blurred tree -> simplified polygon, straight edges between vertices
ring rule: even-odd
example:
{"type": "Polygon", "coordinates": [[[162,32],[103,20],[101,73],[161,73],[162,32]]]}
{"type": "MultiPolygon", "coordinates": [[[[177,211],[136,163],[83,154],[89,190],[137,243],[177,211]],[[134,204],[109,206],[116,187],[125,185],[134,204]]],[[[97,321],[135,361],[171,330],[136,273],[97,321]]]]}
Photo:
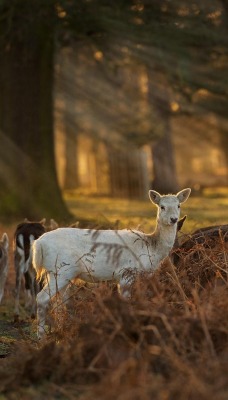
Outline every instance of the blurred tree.
{"type": "MultiPolygon", "coordinates": [[[[94,104],[94,109],[101,112],[98,116],[109,124],[115,125],[115,131],[119,132],[120,136],[130,142],[139,146],[146,143],[152,143],[160,137],[160,150],[158,141],[153,147],[154,162],[153,164],[154,186],[162,182],[162,192],[170,191],[170,185],[174,188],[178,186],[171,138],[170,119],[182,114],[188,115],[190,122],[192,116],[199,116],[212,113],[220,119],[224,121],[221,133],[224,143],[227,133],[227,84],[227,38],[224,19],[225,12],[221,2],[217,0],[204,0],[197,4],[187,1],[158,1],[154,0],[130,1],[117,1],[110,6],[107,2],[93,0],[84,4],[84,11],[87,16],[87,26],[94,26],[87,33],[84,25],[84,38],[87,34],[87,42],[93,38],[93,53],[101,56],[96,60],[107,81],[112,82],[111,94],[114,99],[113,104],[105,91],[100,91],[97,96],[93,96],[93,89],[87,88],[87,96],[92,98],[89,105],[94,104]],[[144,114],[139,100],[140,94],[134,88],[142,67],[149,78],[149,113],[144,114]],[[134,76],[130,73],[134,64],[136,71],[134,76]],[[118,96],[118,90],[113,90],[114,86],[118,88],[122,95],[118,96]],[[135,101],[129,102],[130,95],[135,101]],[[161,159],[161,154],[167,155],[161,159]],[[106,100],[107,106],[103,106],[106,100]],[[97,100],[99,95],[99,105],[97,100]],[[154,117],[159,114],[159,118],[154,117]]],[[[81,28],[79,20],[77,25],[81,28]]],[[[76,18],[82,14],[78,13],[76,18]]]]}
{"type": "MultiPolygon", "coordinates": [[[[223,117],[228,115],[226,114],[228,98],[227,91],[227,80],[226,78],[225,85],[226,91],[226,95],[225,100],[223,96],[223,105],[222,109],[224,110],[224,114],[222,111],[222,124],[219,120],[220,130],[221,142],[223,150],[224,150],[227,168],[227,184],[228,182],[228,128],[228,124],[226,118],[223,117]]],[[[222,0],[223,8],[224,6],[224,11],[222,15],[224,19],[224,23],[226,30],[226,39],[228,36],[228,0],[222,0]]],[[[224,61],[226,62],[226,67],[227,65],[227,61],[228,57],[226,52],[226,57],[224,61]]],[[[227,45],[228,47],[228,42],[227,45]]]]}
{"type": "Polygon", "coordinates": [[[62,199],[57,180],[55,167],[53,125],[53,83],[54,31],[55,27],[54,12],[55,2],[50,0],[37,1],[23,0],[14,0],[10,2],[1,0],[0,50],[0,127],[2,135],[6,135],[8,140],[8,147],[1,147],[0,151],[2,159],[5,158],[5,164],[0,173],[0,210],[1,218],[6,217],[21,218],[26,217],[33,219],[43,216],[64,220],[70,216],[62,199]],[[6,166],[12,172],[7,176],[5,172],[6,166]],[[10,153],[12,145],[16,152],[10,153]],[[13,176],[13,183],[9,180],[9,176],[13,176]],[[17,155],[13,163],[11,159],[17,155]]]}
{"type": "Polygon", "coordinates": [[[67,130],[65,136],[65,177],[63,187],[66,190],[74,189],[78,187],[78,175],[77,170],[78,172],[77,157],[77,137],[75,133],[75,128],[73,132],[71,132],[71,131],[67,120],[67,130]]]}
{"type": "Polygon", "coordinates": [[[161,193],[172,193],[177,192],[179,188],[177,180],[175,164],[171,137],[171,133],[168,129],[161,138],[155,142],[151,149],[152,153],[154,178],[152,182],[152,187],[161,193]]]}
{"type": "Polygon", "coordinates": [[[170,125],[169,118],[183,114],[187,114],[190,122],[192,116],[208,115],[213,114],[219,122],[217,126],[224,146],[223,150],[227,159],[227,140],[228,135],[227,112],[228,103],[227,90],[227,65],[228,59],[227,52],[228,36],[226,30],[225,18],[226,14],[220,1],[205,0],[199,3],[170,1],[157,2],[143,1],[135,8],[140,16],[143,29],[141,46],[134,52],[144,61],[148,71],[150,86],[150,104],[160,116],[160,123],[155,129],[161,130],[161,138],[152,146],[153,158],[154,187],[164,192],[178,186],[175,171],[175,161],[172,148],[170,125]],[[147,57],[147,53],[151,55],[151,59],[147,57]]]}
{"type": "Polygon", "coordinates": [[[120,65],[141,65],[152,77],[156,90],[153,102],[158,108],[160,99],[167,93],[167,100],[164,107],[168,110],[170,101],[176,107],[170,107],[170,115],[166,111],[163,128],[156,123],[156,119],[147,120],[152,123],[149,129],[141,130],[141,121],[137,117],[137,109],[132,110],[132,121],[126,112],[120,122],[119,134],[139,145],[150,143],[160,134],[166,134],[170,139],[169,122],[173,110],[177,113],[195,114],[213,113],[224,119],[223,130],[227,133],[227,88],[225,84],[227,75],[227,37],[224,18],[227,2],[216,0],[203,0],[198,3],[186,1],[152,0],[117,0],[111,3],[104,0],[10,0],[0,0],[0,122],[1,135],[8,135],[4,143],[10,147],[0,150],[5,160],[8,148],[14,149],[16,154],[21,156],[13,163],[8,161],[7,168],[14,182],[13,186],[6,177],[5,170],[1,170],[0,208],[1,214],[12,216],[40,217],[40,213],[57,218],[67,218],[68,214],[59,189],[55,170],[53,136],[53,106],[54,56],[57,44],[69,46],[76,42],[89,43],[97,53],[102,52],[107,66],[114,70],[120,65]],[[161,82],[157,79],[162,75],[161,82]]]}

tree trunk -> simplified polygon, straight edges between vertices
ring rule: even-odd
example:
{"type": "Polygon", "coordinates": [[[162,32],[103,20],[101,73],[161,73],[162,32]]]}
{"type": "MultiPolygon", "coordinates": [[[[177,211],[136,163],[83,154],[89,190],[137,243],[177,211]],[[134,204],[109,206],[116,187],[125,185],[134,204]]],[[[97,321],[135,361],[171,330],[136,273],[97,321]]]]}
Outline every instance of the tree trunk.
{"type": "Polygon", "coordinates": [[[110,181],[111,195],[114,197],[126,198],[131,199],[143,199],[147,198],[147,193],[149,188],[149,184],[147,178],[147,174],[145,174],[145,167],[146,169],[145,161],[139,149],[135,149],[129,145],[129,151],[118,150],[111,148],[108,149],[109,170],[110,174],[110,181]]]}
{"type": "Polygon", "coordinates": [[[228,184],[228,134],[227,130],[226,130],[221,127],[219,133],[220,131],[221,144],[221,148],[224,154],[226,163],[226,179],[228,184]]]}
{"type": "Polygon", "coordinates": [[[153,189],[154,189],[161,193],[175,193],[178,189],[178,182],[177,178],[174,154],[173,150],[171,129],[170,122],[169,93],[167,89],[166,90],[167,85],[166,81],[161,77],[157,76],[157,81],[155,81],[153,76],[150,76],[150,90],[149,92],[150,100],[156,119],[154,120],[158,121],[157,126],[154,126],[155,133],[158,138],[156,142],[154,142],[151,148],[153,164],[153,174],[154,178],[152,184],[153,189]]]}
{"type": "Polygon", "coordinates": [[[25,1],[25,8],[22,13],[20,9],[15,11],[12,32],[8,37],[4,37],[7,27],[1,23],[0,32],[1,37],[0,60],[0,132],[1,136],[0,157],[1,161],[0,176],[0,210],[1,218],[20,218],[39,219],[44,216],[55,218],[59,221],[69,219],[69,213],[63,201],[57,180],[54,152],[53,117],[53,98],[52,100],[54,71],[53,64],[53,35],[50,12],[47,6],[46,15],[37,13],[29,7],[29,2],[25,1]],[[25,20],[26,16],[28,27],[24,29],[25,20]]]}
{"type": "Polygon", "coordinates": [[[153,169],[154,177],[152,187],[159,192],[163,193],[175,193],[178,189],[178,185],[176,175],[176,171],[174,159],[173,154],[173,148],[171,138],[171,134],[168,128],[164,133],[162,137],[156,141],[154,145],[152,145],[152,149],[153,169]]]}
{"type": "Polygon", "coordinates": [[[70,121],[65,117],[65,152],[65,157],[66,161],[65,166],[65,173],[63,187],[66,190],[72,190],[78,188],[79,184],[78,173],[77,150],[77,135],[75,131],[76,127],[74,130],[70,125],[70,121]]]}

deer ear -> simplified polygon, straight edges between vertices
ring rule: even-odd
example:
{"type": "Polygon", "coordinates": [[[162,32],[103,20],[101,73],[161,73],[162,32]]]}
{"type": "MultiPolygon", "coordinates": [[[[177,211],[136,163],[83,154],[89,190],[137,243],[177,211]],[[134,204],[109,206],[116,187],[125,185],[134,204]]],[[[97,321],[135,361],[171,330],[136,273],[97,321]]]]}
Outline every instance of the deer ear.
{"type": "Polygon", "coordinates": [[[46,218],[43,218],[43,219],[38,222],[42,225],[45,225],[46,221],[46,218]]]}
{"type": "Polygon", "coordinates": [[[53,230],[57,229],[59,226],[57,222],[53,219],[50,219],[50,229],[53,230]]]}
{"type": "Polygon", "coordinates": [[[191,190],[190,188],[185,188],[187,189],[184,189],[177,193],[177,195],[176,195],[180,203],[184,203],[188,198],[190,196],[191,190]]]}
{"type": "Polygon", "coordinates": [[[2,237],[2,239],[5,249],[7,250],[9,246],[9,241],[7,233],[4,233],[2,237]]]}
{"type": "Polygon", "coordinates": [[[152,203],[153,203],[157,205],[159,204],[161,197],[161,195],[157,192],[154,190],[149,190],[149,197],[152,203]]]}

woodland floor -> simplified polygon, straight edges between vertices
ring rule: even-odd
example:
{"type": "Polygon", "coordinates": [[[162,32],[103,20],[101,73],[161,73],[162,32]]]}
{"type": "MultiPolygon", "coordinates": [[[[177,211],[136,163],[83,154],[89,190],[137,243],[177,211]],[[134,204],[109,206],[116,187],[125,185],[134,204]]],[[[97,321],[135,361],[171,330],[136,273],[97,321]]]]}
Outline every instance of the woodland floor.
{"type": "MultiPolygon", "coordinates": [[[[25,310],[23,296],[19,323],[14,323],[14,288],[15,276],[13,263],[12,240],[16,225],[0,226],[0,233],[7,232],[10,240],[10,265],[4,298],[0,307],[0,400],[41,400],[70,399],[91,400],[208,400],[226,400],[228,396],[228,277],[228,242],[224,238],[213,248],[200,246],[187,254],[183,262],[176,268],[166,263],[152,280],[143,275],[133,289],[133,296],[130,304],[123,301],[110,288],[105,286],[92,289],[82,288],[77,289],[66,313],[56,323],[56,333],[41,343],[36,340],[36,322],[30,319],[29,312],[25,310]]],[[[75,214],[75,221],[88,218],[95,221],[100,211],[105,208],[105,217],[99,218],[98,225],[107,222],[112,224],[119,218],[121,226],[135,226],[140,222],[148,231],[154,220],[155,212],[143,202],[133,202],[119,201],[117,209],[106,199],[90,199],[86,205],[83,197],[77,202],[68,194],[68,201],[75,214]],[[148,226],[148,217],[152,215],[151,221],[148,226]]],[[[182,215],[188,215],[184,228],[184,240],[195,228],[212,224],[225,224],[228,220],[227,196],[222,196],[216,199],[210,195],[207,199],[192,198],[183,208],[182,215]],[[202,208],[202,201],[207,205],[202,208]]]]}

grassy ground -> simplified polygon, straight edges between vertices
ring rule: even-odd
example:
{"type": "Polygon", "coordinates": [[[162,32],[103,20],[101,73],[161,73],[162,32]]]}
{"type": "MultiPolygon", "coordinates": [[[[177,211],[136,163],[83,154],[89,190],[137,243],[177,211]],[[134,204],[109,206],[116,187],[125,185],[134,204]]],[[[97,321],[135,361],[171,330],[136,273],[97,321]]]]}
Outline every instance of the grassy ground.
{"type": "MultiPolygon", "coordinates": [[[[100,223],[100,224],[111,223],[118,221],[121,228],[125,227],[134,228],[140,225],[141,229],[146,231],[150,231],[154,228],[156,216],[156,208],[149,200],[139,201],[120,199],[112,199],[105,197],[99,197],[91,195],[83,195],[76,192],[69,192],[64,194],[68,205],[76,220],[88,220],[100,223]]],[[[228,189],[218,189],[213,191],[208,189],[201,195],[191,195],[187,202],[182,205],[182,216],[186,214],[188,215],[183,231],[188,233],[200,227],[215,224],[225,224],[228,220],[228,189]]]]}

